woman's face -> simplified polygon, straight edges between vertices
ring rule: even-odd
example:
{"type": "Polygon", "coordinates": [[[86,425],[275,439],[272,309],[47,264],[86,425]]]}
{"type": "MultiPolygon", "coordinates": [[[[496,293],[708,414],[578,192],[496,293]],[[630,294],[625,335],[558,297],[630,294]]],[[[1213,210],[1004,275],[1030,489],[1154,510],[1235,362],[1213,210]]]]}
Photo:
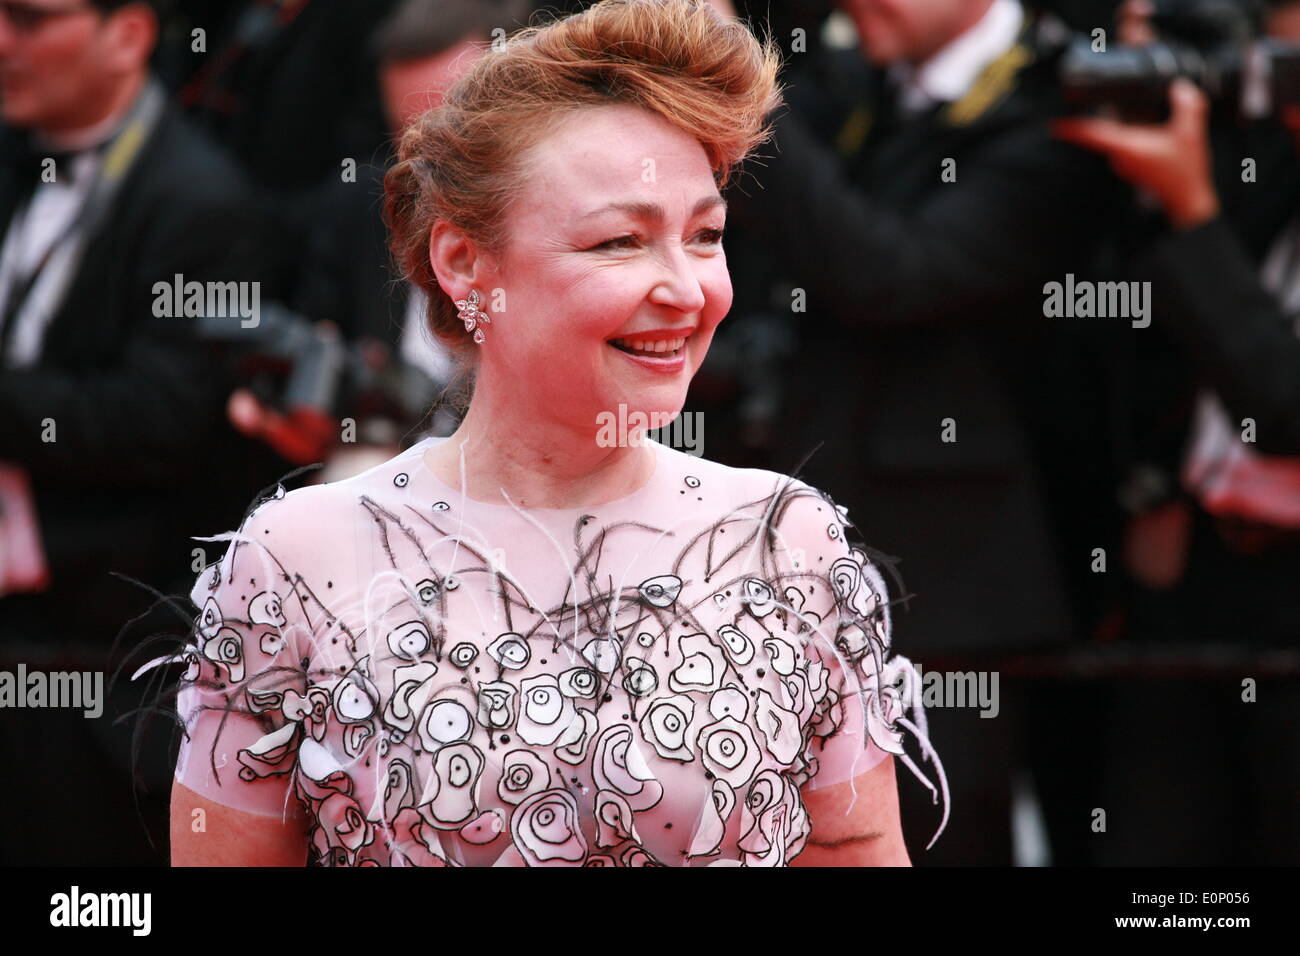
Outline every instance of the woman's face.
{"type": "Polygon", "coordinates": [[[561,127],[537,147],[535,171],[524,193],[507,213],[508,247],[480,295],[493,322],[486,325],[479,379],[489,376],[535,417],[561,422],[584,434],[597,432],[604,414],[638,411],[663,417],[649,427],[665,424],[682,408],[690,381],[705,358],[714,330],[732,306],[732,289],[721,242],[726,213],[704,150],[695,139],[644,109],[620,104],[591,108],[567,117],[561,127]]]}

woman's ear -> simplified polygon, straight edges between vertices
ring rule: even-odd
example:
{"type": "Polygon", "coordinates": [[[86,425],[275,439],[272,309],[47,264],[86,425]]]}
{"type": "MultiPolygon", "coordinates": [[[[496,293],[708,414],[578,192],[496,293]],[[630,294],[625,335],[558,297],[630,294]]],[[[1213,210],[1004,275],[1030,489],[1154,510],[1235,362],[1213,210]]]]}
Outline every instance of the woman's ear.
{"type": "Polygon", "coordinates": [[[496,268],[495,260],[457,227],[445,220],[438,220],[431,229],[429,247],[429,259],[432,272],[439,285],[453,300],[464,298],[471,288],[479,288],[481,296],[495,282],[496,268]]]}
{"type": "Polygon", "coordinates": [[[465,295],[471,282],[473,251],[469,248],[470,240],[456,227],[444,220],[437,220],[431,230],[428,253],[432,272],[440,287],[454,299],[465,295]]]}

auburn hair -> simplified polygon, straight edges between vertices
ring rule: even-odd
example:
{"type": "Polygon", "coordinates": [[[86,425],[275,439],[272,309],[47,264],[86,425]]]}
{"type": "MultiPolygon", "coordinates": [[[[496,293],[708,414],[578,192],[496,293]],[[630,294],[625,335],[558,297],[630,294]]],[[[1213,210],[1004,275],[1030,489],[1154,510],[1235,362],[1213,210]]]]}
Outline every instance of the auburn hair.
{"type": "Polygon", "coordinates": [[[427,326],[452,352],[463,372],[473,373],[476,350],[450,296],[441,289],[429,261],[430,234],[437,220],[447,220],[490,256],[501,256],[507,245],[504,223],[510,201],[521,193],[530,177],[529,155],[564,119],[585,108],[616,103],[645,107],[691,135],[702,145],[721,190],[734,169],[771,136],[770,114],[782,105],[779,49],[769,34],[761,43],[742,20],[722,18],[705,0],[602,0],[586,10],[551,22],[529,25],[494,43],[452,84],[441,104],[421,115],[399,138],[396,164],[385,173],[384,215],[392,254],[401,276],[424,291],[428,300],[427,326]]]}

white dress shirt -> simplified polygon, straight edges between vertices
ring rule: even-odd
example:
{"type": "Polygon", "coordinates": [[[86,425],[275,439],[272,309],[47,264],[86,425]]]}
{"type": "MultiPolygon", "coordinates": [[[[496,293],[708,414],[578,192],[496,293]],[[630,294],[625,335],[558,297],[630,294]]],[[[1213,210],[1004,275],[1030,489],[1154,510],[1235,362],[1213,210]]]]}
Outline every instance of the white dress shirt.
{"type": "Polygon", "coordinates": [[[906,63],[893,64],[888,71],[900,91],[899,107],[904,114],[922,111],[939,102],[952,102],[960,99],[970,90],[982,71],[992,62],[1013,46],[1025,19],[1019,0],[994,0],[983,16],[919,66],[906,63]]]}

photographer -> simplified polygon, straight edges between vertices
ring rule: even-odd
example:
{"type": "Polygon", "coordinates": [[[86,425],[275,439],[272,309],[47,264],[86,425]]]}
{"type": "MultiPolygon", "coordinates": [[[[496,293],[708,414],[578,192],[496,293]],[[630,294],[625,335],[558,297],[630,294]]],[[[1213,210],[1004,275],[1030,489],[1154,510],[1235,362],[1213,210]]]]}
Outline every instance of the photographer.
{"type": "MultiPolygon", "coordinates": [[[[1200,393],[1182,472],[1183,485],[1229,547],[1243,554],[1296,551],[1300,533],[1300,344],[1295,319],[1300,309],[1300,278],[1295,197],[1291,196],[1260,265],[1254,263],[1235,220],[1246,216],[1225,212],[1212,170],[1208,99],[1193,83],[1181,77],[1169,86],[1170,119],[1162,125],[1127,124],[1107,117],[1058,121],[1058,136],[1107,154],[1117,173],[1156,199],[1168,225],[1135,261],[1135,270],[1152,281],[1158,310],[1171,334],[1182,343],[1197,375],[1214,388],[1200,393]],[[1242,441],[1239,422],[1246,417],[1256,422],[1254,441],[1242,441]]],[[[1177,578],[1187,521],[1178,519],[1188,503],[1176,499],[1135,519],[1129,530],[1129,551],[1136,559],[1138,576],[1157,586],[1170,586],[1177,578]],[[1167,541],[1175,557],[1166,556],[1142,538],[1167,541]]],[[[1275,3],[1267,28],[1274,38],[1300,42],[1300,2],[1275,3]]],[[[1282,641],[1300,634],[1300,608],[1278,604],[1279,621],[1268,628],[1282,641]]],[[[1243,186],[1259,204],[1274,205],[1281,199],[1273,182],[1243,186]]],[[[1281,115],[1300,148],[1300,112],[1294,104],[1282,104],[1281,115]]],[[[1146,5],[1129,4],[1130,15],[1146,5]]]]}
{"type": "MultiPolygon", "coordinates": [[[[1106,154],[1118,174],[1148,195],[1158,207],[1164,224],[1133,260],[1134,273],[1152,282],[1155,334],[1163,327],[1183,347],[1184,375],[1201,386],[1189,431],[1172,432],[1188,419],[1164,416],[1138,401],[1135,410],[1157,420],[1183,450],[1182,460],[1166,466],[1173,474],[1130,519],[1125,535],[1125,565],[1131,577],[1127,607],[1129,637],[1135,641],[1215,646],[1220,658],[1241,663],[1226,675],[1175,681],[1115,681],[1104,725],[1143,728],[1143,733],[1102,735],[1096,743],[1110,756],[1104,803],[1123,825],[1098,861],[1109,865],[1291,863],[1300,840],[1296,736],[1290,729],[1300,700],[1300,682],[1267,666],[1273,651],[1295,648],[1300,626],[1300,390],[1300,280],[1296,160],[1267,172],[1259,150],[1274,123],[1226,126],[1210,137],[1210,100],[1196,85],[1181,77],[1169,86],[1170,117],[1164,124],[1131,124],[1108,118],[1074,119],[1057,124],[1058,136],[1106,154]],[[1259,181],[1232,182],[1246,159],[1259,160],[1259,181]],[[1247,702],[1235,695],[1247,674],[1258,693],[1247,702]],[[1126,833],[1147,843],[1140,857],[1126,833]],[[1249,441],[1241,425],[1249,417],[1256,425],[1249,441]],[[1186,733],[1193,712],[1198,731],[1186,733]],[[1124,768],[1143,767],[1141,778],[1124,768]]],[[[1266,32],[1277,40],[1300,42],[1300,2],[1272,3],[1266,32]]],[[[1293,102],[1273,107],[1300,147],[1300,118],[1293,102]]],[[[1141,43],[1155,38],[1144,21],[1151,4],[1129,3],[1124,13],[1141,27],[1141,43]]],[[[1151,405],[1169,404],[1165,394],[1168,377],[1147,393],[1151,405]]]]}
{"type": "MultiPolygon", "coordinates": [[[[1117,174],[1157,199],[1170,227],[1148,251],[1146,267],[1170,296],[1162,303],[1173,320],[1168,328],[1183,341],[1198,370],[1214,386],[1235,418],[1253,417],[1259,425],[1256,443],[1260,451],[1280,455],[1300,453],[1300,342],[1292,326],[1300,304],[1295,262],[1287,260],[1296,247],[1295,221],[1279,236],[1266,272],[1273,287],[1267,290],[1223,210],[1213,179],[1208,126],[1209,103],[1204,93],[1188,80],[1180,77],[1169,87],[1171,118],[1160,127],[1129,124],[1107,118],[1059,120],[1055,129],[1061,138],[1106,154],[1117,174]]],[[[1280,4],[1272,19],[1272,35],[1300,41],[1300,2],[1280,4]]],[[[1300,148],[1300,105],[1286,104],[1282,116],[1300,148]]],[[[1258,184],[1257,189],[1268,192],[1270,184],[1258,184]]]]}

